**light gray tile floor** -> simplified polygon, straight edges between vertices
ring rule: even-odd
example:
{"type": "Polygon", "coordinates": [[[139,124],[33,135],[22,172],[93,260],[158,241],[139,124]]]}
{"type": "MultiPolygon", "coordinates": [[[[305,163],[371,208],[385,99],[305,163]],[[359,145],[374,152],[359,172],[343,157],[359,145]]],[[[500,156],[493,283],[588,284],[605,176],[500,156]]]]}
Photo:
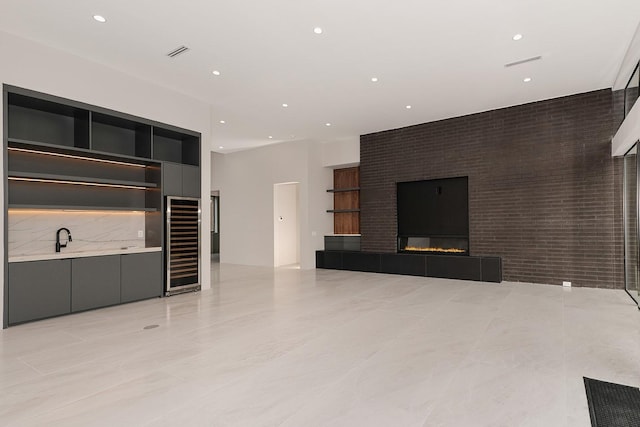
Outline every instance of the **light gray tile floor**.
{"type": "Polygon", "coordinates": [[[382,426],[589,426],[589,418],[582,380],[583,376],[638,386],[640,382],[640,313],[623,291],[508,283],[497,284],[328,270],[273,269],[213,263],[211,290],[130,304],[16,326],[0,332],[0,426],[382,426]],[[156,323],[159,328],[142,329],[156,323]]]}

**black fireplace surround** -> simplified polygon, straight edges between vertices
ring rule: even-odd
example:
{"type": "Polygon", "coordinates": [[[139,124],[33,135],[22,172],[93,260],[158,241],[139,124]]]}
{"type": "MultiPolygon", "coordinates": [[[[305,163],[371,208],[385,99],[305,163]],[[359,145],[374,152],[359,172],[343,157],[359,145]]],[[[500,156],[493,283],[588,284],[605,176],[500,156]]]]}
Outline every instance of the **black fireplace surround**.
{"type": "Polygon", "coordinates": [[[482,256],[470,256],[469,247],[468,177],[451,178],[397,183],[397,212],[398,228],[397,253],[379,253],[339,250],[330,250],[330,246],[325,246],[325,251],[316,251],[316,268],[421,276],[501,283],[502,279],[502,261],[500,257],[482,256]]]}
{"type": "Polygon", "coordinates": [[[405,253],[440,254],[453,255],[469,255],[468,177],[450,178],[397,183],[397,196],[398,252],[405,253]]]}

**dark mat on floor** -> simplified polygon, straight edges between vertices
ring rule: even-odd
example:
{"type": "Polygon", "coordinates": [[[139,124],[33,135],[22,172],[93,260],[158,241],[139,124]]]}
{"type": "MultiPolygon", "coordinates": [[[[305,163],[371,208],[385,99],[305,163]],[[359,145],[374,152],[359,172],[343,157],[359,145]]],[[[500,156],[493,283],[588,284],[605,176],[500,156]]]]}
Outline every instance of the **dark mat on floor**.
{"type": "Polygon", "coordinates": [[[640,390],[636,387],[623,385],[601,381],[584,377],[584,381],[590,414],[592,427],[636,427],[640,426],[640,390]]]}

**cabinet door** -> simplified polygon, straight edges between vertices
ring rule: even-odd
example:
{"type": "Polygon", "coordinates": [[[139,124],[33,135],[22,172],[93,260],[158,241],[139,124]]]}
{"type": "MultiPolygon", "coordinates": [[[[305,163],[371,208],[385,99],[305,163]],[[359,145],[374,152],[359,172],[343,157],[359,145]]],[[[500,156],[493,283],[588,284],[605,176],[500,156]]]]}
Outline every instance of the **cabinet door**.
{"type": "Polygon", "coordinates": [[[200,168],[196,166],[183,165],[182,170],[182,196],[187,197],[200,198],[200,192],[201,188],[200,183],[200,168]]]}
{"type": "Polygon", "coordinates": [[[183,178],[182,165],[168,162],[164,162],[162,166],[162,180],[163,194],[166,195],[178,196],[182,196],[183,178]]]}
{"type": "Polygon", "coordinates": [[[162,256],[161,252],[152,252],[154,253],[129,254],[121,256],[121,302],[128,302],[161,296],[163,291],[162,274],[162,256]]]}
{"type": "Polygon", "coordinates": [[[71,278],[71,265],[70,260],[46,260],[41,261],[10,263],[8,267],[8,308],[9,324],[13,324],[33,320],[70,313],[71,288],[70,284],[71,278]]]}
{"type": "Polygon", "coordinates": [[[112,305],[120,303],[120,255],[110,255],[82,258],[77,258],[72,260],[72,275],[71,286],[72,290],[71,307],[72,311],[80,311],[100,307],[112,305]]]}

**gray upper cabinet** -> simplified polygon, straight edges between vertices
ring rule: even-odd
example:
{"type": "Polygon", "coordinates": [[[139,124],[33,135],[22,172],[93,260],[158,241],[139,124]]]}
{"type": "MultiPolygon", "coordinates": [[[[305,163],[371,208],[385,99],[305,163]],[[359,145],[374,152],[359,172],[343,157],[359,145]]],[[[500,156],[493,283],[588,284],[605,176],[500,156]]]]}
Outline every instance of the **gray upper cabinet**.
{"type": "Polygon", "coordinates": [[[120,303],[120,255],[111,255],[109,256],[101,256],[82,258],[77,258],[72,260],[72,284],[71,305],[72,311],[80,311],[100,307],[118,304],[120,303]]]}
{"type": "Polygon", "coordinates": [[[121,302],[129,302],[161,296],[163,291],[162,272],[162,255],[159,251],[152,253],[130,254],[121,256],[121,302]]]}
{"type": "Polygon", "coordinates": [[[66,314],[70,313],[71,285],[71,260],[53,260],[11,263],[8,268],[8,316],[9,324],[13,324],[66,314]]]}
{"type": "Polygon", "coordinates": [[[169,196],[175,196],[200,198],[200,192],[201,188],[200,179],[200,167],[196,166],[176,164],[177,163],[164,162],[162,167],[163,173],[162,186],[164,195],[169,196]]]}
{"type": "Polygon", "coordinates": [[[183,165],[182,170],[182,196],[187,197],[200,198],[200,192],[201,188],[200,181],[200,168],[195,166],[183,165]]]}
{"type": "Polygon", "coordinates": [[[164,195],[178,196],[182,196],[182,182],[183,178],[182,171],[182,165],[168,162],[164,162],[162,166],[162,186],[164,195]]]}

